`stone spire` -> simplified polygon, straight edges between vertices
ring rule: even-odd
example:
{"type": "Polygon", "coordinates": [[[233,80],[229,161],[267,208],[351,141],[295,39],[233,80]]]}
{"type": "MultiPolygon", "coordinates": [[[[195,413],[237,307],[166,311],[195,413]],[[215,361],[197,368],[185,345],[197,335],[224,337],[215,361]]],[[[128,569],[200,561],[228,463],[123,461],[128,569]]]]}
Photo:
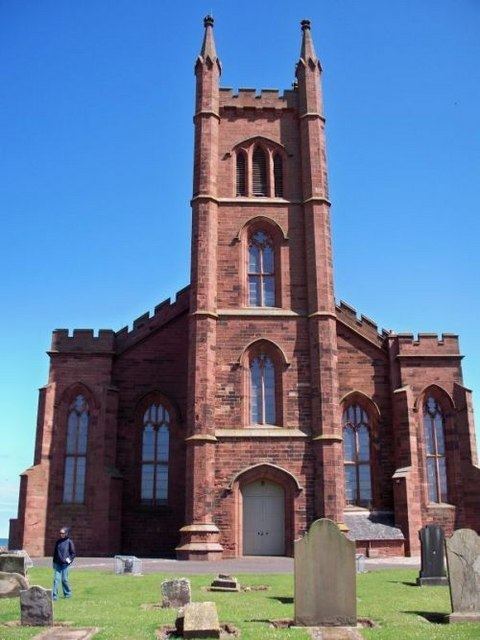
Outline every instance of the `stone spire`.
{"type": "Polygon", "coordinates": [[[204,63],[208,62],[212,64],[216,62],[221,72],[221,64],[217,55],[213,31],[214,20],[212,16],[208,15],[204,19],[204,25],[205,29],[203,41],[200,53],[197,59],[197,62],[204,63]]]}
{"type": "Polygon", "coordinates": [[[313,40],[311,33],[311,25],[310,20],[301,20],[301,28],[303,33],[302,38],[301,50],[300,55],[300,62],[306,65],[310,62],[319,66],[320,64],[315,51],[313,40]]]}

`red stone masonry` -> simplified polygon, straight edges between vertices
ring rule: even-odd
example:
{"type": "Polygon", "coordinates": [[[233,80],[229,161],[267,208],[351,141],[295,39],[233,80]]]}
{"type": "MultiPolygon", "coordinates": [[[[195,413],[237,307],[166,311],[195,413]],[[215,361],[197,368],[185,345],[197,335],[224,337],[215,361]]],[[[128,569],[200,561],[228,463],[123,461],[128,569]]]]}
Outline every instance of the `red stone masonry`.
{"type": "Polygon", "coordinates": [[[343,409],[357,404],[368,414],[372,487],[371,512],[388,513],[404,536],[356,541],[358,549],[371,556],[419,552],[418,531],[425,523],[441,523],[447,535],[460,526],[480,530],[480,471],[477,460],[471,393],[463,384],[460,353],[457,335],[403,334],[378,330],[376,323],[344,302],[335,303],[321,70],[308,21],[302,21],[302,45],[293,88],[282,93],[276,89],[220,88],[221,65],[213,37],[213,18],[206,17],[203,45],[195,64],[194,164],[190,285],[178,293],[174,301],[166,300],[120,331],[60,330],[53,331],[48,384],[40,390],[34,464],[21,475],[18,517],[11,521],[10,546],[27,550],[33,557],[51,553],[59,526],[71,525],[79,554],[93,556],[120,553],[205,560],[245,554],[245,488],[252,483],[280,485],[284,496],[282,523],[285,555],[293,553],[293,543],[317,517],[330,517],[342,527],[348,508],[344,492],[343,409]],[[169,412],[168,500],[152,508],[141,502],[143,416],[150,404],[162,404],[169,412]],[[68,408],[79,393],[88,401],[89,413],[85,500],[81,505],[63,503],[68,408]],[[444,415],[448,503],[429,503],[422,408],[430,395],[435,398],[444,415]],[[248,246],[257,231],[265,232],[273,246],[275,302],[271,307],[252,307],[248,295],[248,246]],[[275,424],[251,424],[250,362],[261,353],[269,358],[275,367],[275,424]],[[253,194],[253,157],[257,148],[266,155],[265,195],[253,194]],[[245,159],[245,195],[237,196],[237,153],[245,159]],[[280,158],[283,192],[277,191],[273,158],[280,158]]]}

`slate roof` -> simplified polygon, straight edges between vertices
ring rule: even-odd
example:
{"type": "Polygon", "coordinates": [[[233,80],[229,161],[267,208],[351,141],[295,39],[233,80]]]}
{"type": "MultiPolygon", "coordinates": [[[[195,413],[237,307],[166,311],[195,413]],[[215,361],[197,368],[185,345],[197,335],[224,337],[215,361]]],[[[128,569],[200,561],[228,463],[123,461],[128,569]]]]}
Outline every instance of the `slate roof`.
{"type": "Polygon", "coordinates": [[[344,519],[345,523],[349,529],[347,537],[352,540],[403,540],[404,536],[400,528],[395,526],[394,515],[392,512],[366,512],[360,512],[344,513],[344,519]]]}

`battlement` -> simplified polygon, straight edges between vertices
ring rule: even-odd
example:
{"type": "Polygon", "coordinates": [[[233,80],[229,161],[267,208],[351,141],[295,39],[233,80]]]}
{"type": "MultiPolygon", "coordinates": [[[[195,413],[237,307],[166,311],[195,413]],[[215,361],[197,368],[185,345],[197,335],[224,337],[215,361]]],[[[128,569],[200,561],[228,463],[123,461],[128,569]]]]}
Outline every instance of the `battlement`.
{"type": "Polygon", "coordinates": [[[336,306],[337,318],[356,331],[375,343],[379,346],[383,346],[385,337],[389,335],[389,331],[383,330],[379,334],[378,325],[371,319],[364,315],[358,315],[357,310],[349,305],[345,301],[341,301],[336,306]]]}
{"type": "Polygon", "coordinates": [[[295,90],[286,90],[281,94],[279,89],[262,89],[259,91],[254,88],[239,88],[237,92],[230,88],[220,88],[220,109],[241,109],[245,108],[250,109],[296,109],[298,104],[297,93],[295,90]]]}
{"type": "Polygon", "coordinates": [[[450,333],[445,333],[438,335],[435,333],[418,333],[417,337],[410,333],[393,334],[398,343],[398,354],[400,357],[405,356],[423,356],[427,355],[444,356],[460,356],[458,335],[450,333]]]}
{"type": "Polygon", "coordinates": [[[147,312],[137,318],[133,322],[132,329],[126,326],[118,331],[100,329],[97,336],[92,329],[74,329],[71,335],[68,329],[57,329],[52,332],[51,354],[59,353],[110,354],[123,350],[147,335],[189,307],[189,300],[190,284],[183,289],[177,292],[173,302],[168,298],[155,307],[153,315],[147,312]]]}
{"type": "Polygon", "coordinates": [[[57,329],[52,332],[52,336],[51,353],[57,353],[66,352],[70,353],[74,352],[81,353],[110,353],[114,351],[115,334],[113,330],[102,329],[98,331],[98,335],[95,335],[93,329],[75,329],[71,336],[68,329],[57,329]]]}
{"type": "Polygon", "coordinates": [[[117,351],[122,351],[141,339],[145,337],[165,323],[169,321],[182,312],[189,308],[190,296],[190,285],[188,285],[176,293],[175,299],[173,303],[169,297],[156,306],[152,316],[148,311],[134,320],[131,331],[127,325],[121,329],[115,334],[117,351]]]}

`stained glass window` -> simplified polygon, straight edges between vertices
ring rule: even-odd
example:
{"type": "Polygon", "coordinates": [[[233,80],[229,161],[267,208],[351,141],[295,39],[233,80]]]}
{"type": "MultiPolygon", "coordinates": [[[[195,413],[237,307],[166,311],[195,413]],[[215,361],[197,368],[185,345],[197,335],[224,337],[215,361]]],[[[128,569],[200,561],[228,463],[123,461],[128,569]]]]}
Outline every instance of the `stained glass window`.
{"type": "Polygon", "coordinates": [[[250,306],[265,307],[270,307],[275,306],[275,281],[274,250],[273,243],[269,236],[264,232],[259,230],[253,234],[250,240],[248,250],[248,297],[250,306]]]}
{"type": "Polygon", "coordinates": [[[89,417],[89,411],[88,404],[83,395],[78,395],[70,406],[67,421],[67,437],[65,463],[63,493],[63,503],[83,503],[85,499],[85,485],[86,463],[89,417]]]}
{"type": "Polygon", "coordinates": [[[427,474],[428,497],[430,502],[447,502],[447,485],[445,451],[444,419],[442,411],[436,399],[431,396],[429,396],[424,404],[423,419],[427,474]]]}
{"type": "Polygon", "coordinates": [[[370,506],[372,499],[370,450],[370,433],[368,415],[360,405],[351,405],[343,412],[343,442],[344,458],[345,492],[347,504],[351,504],[363,506],[370,506]]]}
{"type": "Polygon", "coordinates": [[[251,424],[275,424],[276,416],[275,403],[276,405],[275,392],[275,369],[272,360],[267,356],[262,354],[254,358],[250,364],[250,414],[251,424]]]}
{"type": "Polygon", "coordinates": [[[166,504],[168,497],[168,473],[169,451],[169,435],[170,417],[168,412],[162,404],[152,404],[147,409],[143,418],[142,455],[141,498],[143,503],[151,505],[166,504]]]}

